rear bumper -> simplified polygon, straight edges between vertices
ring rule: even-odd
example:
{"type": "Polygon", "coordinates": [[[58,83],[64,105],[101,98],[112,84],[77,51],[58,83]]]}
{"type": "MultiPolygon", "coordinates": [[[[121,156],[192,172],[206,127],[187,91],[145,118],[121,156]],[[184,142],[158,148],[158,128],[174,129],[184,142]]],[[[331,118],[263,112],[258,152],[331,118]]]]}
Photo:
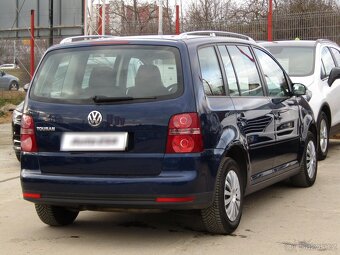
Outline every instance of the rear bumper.
{"type": "MultiPolygon", "coordinates": [[[[216,170],[218,165],[217,157],[195,155],[193,161],[192,170],[167,170],[156,176],[132,177],[100,176],[82,176],[49,174],[36,170],[22,169],[21,174],[21,181],[23,193],[28,193],[39,194],[41,198],[24,198],[27,200],[36,203],[73,207],[88,210],[94,210],[107,207],[112,208],[165,209],[200,209],[208,207],[213,202],[213,194],[215,183],[216,170]],[[170,198],[175,200],[170,202],[159,198],[170,198]],[[179,202],[175,199],[179,197],[179,202]]],[[[174,163],[175,158],[171,157],[171,162],[174,163]]]]}
{"type": "Polygon", "coordinates": [[[36,171],[22,170],[21,177],[23,193],[29,193],[40,194],[41,198],[24,198],[27,200],[36,203],[50,204],[63,206],[78,207],[84,209],[95,209],[99,207],[126,208],[171,209],[199,209],[204,208],[210,205],[212,201],[213,192],[199,192],[199,188],[192,187],[192,191],[198,192],[184,192],[189,186],[193,186],[197,179],[195,172],[175,173],[162,176],[143,178],[134,178],[80,177],[44,175],[36,171]],[[184,198],[185,201],[173,202],[158,202],[157,198],[184,198]]]}

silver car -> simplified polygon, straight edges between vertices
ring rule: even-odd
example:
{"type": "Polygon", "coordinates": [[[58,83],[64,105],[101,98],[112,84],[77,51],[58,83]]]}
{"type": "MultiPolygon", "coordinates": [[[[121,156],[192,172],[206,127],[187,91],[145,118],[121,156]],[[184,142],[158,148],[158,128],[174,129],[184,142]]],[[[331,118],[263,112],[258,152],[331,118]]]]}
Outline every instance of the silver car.
{"type": "Polygon", "coordinates": [[[8,74],[1,70],[0,71],[0,89],[11,90],[18,90],[19,88],[19,79],[16,77],[12,75],[8,74]]]}

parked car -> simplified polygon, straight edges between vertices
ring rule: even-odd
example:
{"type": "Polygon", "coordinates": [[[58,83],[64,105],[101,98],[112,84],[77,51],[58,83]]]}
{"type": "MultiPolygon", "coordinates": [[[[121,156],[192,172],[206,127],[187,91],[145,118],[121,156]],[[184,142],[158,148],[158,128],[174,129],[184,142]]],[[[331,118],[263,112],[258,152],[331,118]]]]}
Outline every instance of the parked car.
{"type": "Polygon", "coordinates": [[[293,82],[305,84],[312,93],[311,99],[309,102],[313,110],[315,119],[317,120],[318,134],[319,139],[318,144],[318,158],[321,160],[326,158],[328,150],[329,137],[340,131],[340,100],[337,99],[340,94],[340,47],[335,43],[327,40],[305,41],[286,41],[270,42],[260,43],[272,53],[285,69],[290,76],[293,82]]]}
{"type": "Polygon", "coordinates": [[[19,79],[16,77],[12,75],[8,74],[1,70],[0,71],[0,89],[11,90],[18,90],[19,88],[19,79]]]}
{"type": "Polygon", "coordinates": [[[116,37],[111,39],[86,40],[60,44],[48,49],[38,67],[26,97],[21,126],[21,181],[24,199],[34,203],[38,215],[43,222],[52,226],[72,224],[81,210],[105,210],[133,208],[150,209],[199,209],[208,232],[225,234],[233,232],[241,220],[244,196],[280,181],[289,179],[297,186],[307,187],[314,184],[317,172],[316,147],[317,131],[311,108],[302,96],[306,93],[306,87],[300,84],[293,84],[279,63],[263,48],[246,36],[226,32],[202,31],[173,36],[116,37]]]}
{"type": "Polygon", "coordinates": [[[24,103],[24,101],[22,101],[15,109],[12,114],[12,134],[13,148],[15,152],[17,158],[20,162],[21,145],[20,141],[20,137],[21,121],[24,103]]]}
{"type": "MultiPolygon", "coordinates": [[[[22,101],[15,109],[12,114],[12,134],[13,148],[15,152],[15,154],[18,160],[20,161],[21,147],[20,139],[21,121],[23,111],[24,101],[22,101]]],[[[23,88],[25,92],[27,92],[30,84],[28,83],[26,84],[25,84],[23,88]]]]}
{"type": "Polygon", "coordinates": [[[18,65],[14,64],[4,64],[0,65],[0,70],[3,69],[17,69],[20,67],[18,65]]]}

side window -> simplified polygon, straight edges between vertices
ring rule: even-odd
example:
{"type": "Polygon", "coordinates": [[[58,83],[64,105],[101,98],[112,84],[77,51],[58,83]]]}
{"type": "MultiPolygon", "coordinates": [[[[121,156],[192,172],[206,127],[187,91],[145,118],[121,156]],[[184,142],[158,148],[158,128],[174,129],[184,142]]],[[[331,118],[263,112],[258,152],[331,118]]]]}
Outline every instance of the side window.
{"type": "Polygon", "coordinates": [[[135,77],[140,66],[143,64],[142,61],[136,58],[131,58],[128,65],[127,76],[127,82],[126,86],[127,88],[134,87],[135,85],[135,77]]]}
{"type": "Polygon", "coordinates": [[[54,98],[59,98],[62,94],[66,95],[70,95],[73,94],[72,89],[72,84],[64,81],[71,80],[75,80],[76,76],[76,70],[75,72],[76,63],[75,59],[72,59],[72,57],[68,55],[64,55],[60,60],[55,70],[52,74],[53,75],[49,81],[51,82],[51,87],[49,92],[51,97],[54,98]]]}
{"type": "Polygon", "coordinates": [[[65,77],[68,70],[68,66],[71,58],[69,57],[71,56],[65,56],[61,61],[58,66],[54,75],[52,82],[52,87],[54,91],[61,91],[64,84],[65,77]]]}
{"type": "Polygon", "coordinates": [[[167,56],[166,58],[162,59],[157,59],[153,60],[153,64],[157,66],[160,72],[164,86],[168,88],[170,86],[171,86],[177,89],[177,68],[175,60],[176,59],[171,56],[167,56]]]}
{"type": "Polygon", "coordinates": [[[334,61],[328,48],[326,47],[324,47],[322,51],[321,57],[322,63],[325,69],[325,76],[322,76],[322,78],[329,76],[330,72],[335,65],[334,61]]]}
{"type": "Polygon", "coordinates": [[[218,47],[222,58],[223,63],[229,89],[229,94],[232,96],[238,96],[239,94],[238,86],[236,77],[232,63],[228,52],[226,48],[226,46],[220,46],[218,47]]]}
{"type": "Polygon", "coordinates": [[[268,89],[269,95],[275,97],[289,96],[289,87],[285,76],[284,73],[280,67],[268,54],[261,50],[255,48],[254,51],[257,56],[263,71],[266,82],[268,89]]]}
{"type": "Polygon", "coordinates": [[[339,68],[340,66],[340,51],[334,48],[330,48],[332,52],[335,59],[336,59],[337,65],[339,68]]]}
{"type": "Polygon", "coordinates": [[[239,84],[241,96],[262,96],[264,95],[258,71],[256,65],[254,57],[251,53],[248,47],[244,46],[227,46],[229,53],[234,65],[239,84]]]}
{"type": "Polygon", "coordinates": [[[203,82],[204,90],[207,95],[217,96],[221,96],[226,95],[223,83],[222,76],[216,53],[214,47],[207,47],[201,48],[198,52],[199,60],[201,71],[203,82]]]}
{"type": "Polygon", "coordinates": [[[113,69],[114,64],[116,59],[116,57],[111,56],[107,56],[103,54],[90,54],[87,60],[84,76],[82,82],[82,88],[84,89],[89,87],[89,81],[91,76],[92,70],[93,72],[94,67],[99,67],[97,66],[105,67],[113,69]]]}
{"type": "Polygon", "coordinates": [[[143,65],[148,65],[147,62],[151,63],[151,65],[156,67],[159,71],[160,76],[162,85],[163,86],[168,89],[172,92],[176,92],[178,88],[178,79],[177,75],[178,71],[177,68],[176,60],[173,54],[169,52],[162,52],[162,58],[152,58],[152,56],[145,61],[146,58],[142,59],[135,57],[130,58],[127,69],[127,80],[126,87],[128,88],[135,87],[136,76],[140,67],[143,65]]]}

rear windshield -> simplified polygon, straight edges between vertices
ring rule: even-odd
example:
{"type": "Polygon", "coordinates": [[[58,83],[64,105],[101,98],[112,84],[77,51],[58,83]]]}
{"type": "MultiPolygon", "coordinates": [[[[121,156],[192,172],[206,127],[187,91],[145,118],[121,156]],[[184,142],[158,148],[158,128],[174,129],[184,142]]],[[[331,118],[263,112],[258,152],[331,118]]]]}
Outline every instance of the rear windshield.
{"type": "Polygon", "coordinates": [[[265,46],[271,53],[280,63],[287,73],[291,76],[308,76],[313,74],[314,70],[314,53],[315,55],[314,47],[280,46],[265,46]]]}
{"type": "Polygon", "coordinates": [[[131,45],[127,46],[95,46],[56,50],[51,52],[46,55],[34,79],[32,89],[30,96],[34,99],[40,101],[81,104],[82,103],[97,103],[101,102],[106,103],[122,101],[139,100],[157,100],[171,98],[180,95],[183,89],[182,75],[179,52],[177,48],[164,46],[144,46],[131,45]]]}

